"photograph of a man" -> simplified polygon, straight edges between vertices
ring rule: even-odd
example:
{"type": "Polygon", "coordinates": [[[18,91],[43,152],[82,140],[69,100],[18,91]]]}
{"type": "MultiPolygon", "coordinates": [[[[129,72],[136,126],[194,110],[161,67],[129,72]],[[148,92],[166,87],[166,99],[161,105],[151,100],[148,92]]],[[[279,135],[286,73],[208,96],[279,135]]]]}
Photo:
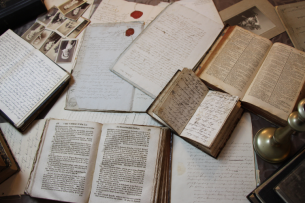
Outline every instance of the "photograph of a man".
{"type": "Polygon", "coordinates": [[[52,49],[53,46],[58,43],[58,42],[61,38],[61,36],[54,32],[54,34],[53,32],[50,36],[41,47],[40,50],[41,52],[45,54],[52,49]]]}
{"type": "Polygon", "coordinates": [[[66,14],[74,9],[78,7],[86,2],[85,0],[68,0],[68,1],[64,3],[58,7],[60,11],[64,14],[66,14]]]}

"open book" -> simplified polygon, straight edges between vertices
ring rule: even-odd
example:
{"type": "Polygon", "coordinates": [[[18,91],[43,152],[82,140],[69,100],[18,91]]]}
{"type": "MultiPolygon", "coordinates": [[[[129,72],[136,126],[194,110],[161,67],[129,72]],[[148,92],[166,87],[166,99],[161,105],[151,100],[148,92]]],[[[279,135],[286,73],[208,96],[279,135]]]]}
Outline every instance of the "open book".
{"type": "Polygon", "coordinates": [[[134,41],[125,51],[120,57],[116,63],[111,69],[115,73],[147,94],[154,98],[158,95],[179,68],[181,71],[184,67],[192,69],[197,65],[223,28],[223,24],[215,21],[189,8],[183,6],[178,3],[173,3],[164,9],[147,27],[134,41]]]}
{"type": "Polygon", "coordinates": [[[279,125],[285,125],[289,115],[297,105],[300,99],[304,98],[305,64],[305,53],[289,46],[279,43],[274,44],[269,40],[237,26],[227,28],[224,34],[218,40],[208,55],[200,65],[196,73],[207,85],[214,89],[223,91],[241,98],[242,105],[249,110],[279,125]]]}
{"type": "Polygon", "coordinates": [[[200,149],[214,157],[216,157],[224,146],[234,128],[241,116],[242,112],[241,105],[237,96],[233,96],[225,93],[214,91],[209,91],[202,81],[198,78],[192,70],[184,68],[183,70],[178,72],[154,101],[147,111],[147,113],[157,120],[173,129],[174,131],[184,139],[200,149]]]}
{"type": "Polygon", "coordinates": [[[122,202],[168,202],[169,198],[168,192],[170,185],[169,178],[171,143],[171,131],[167,128],[161,127],[143,126],[120,124],[102,124],[90,122],[73,121],[63,120],[48,120],[46,124],[44,132],[41,139],[41,144],[36,156],[35,166],[32,171],[30,179],[28,183],[27,193],[33,197],[72,202],[114,202],[118,200],[122,202]]]}
{"type": "Polygon", "coordinates": [[[0,92],[1,96],[0,101],[0,113],[17,128],[24,130],[34,119],[43,108],[67,83],[70,78],[70,74],[57,65],[51,60],[21,38],[12,31],[10,29],[0,37],[0,92]]]}

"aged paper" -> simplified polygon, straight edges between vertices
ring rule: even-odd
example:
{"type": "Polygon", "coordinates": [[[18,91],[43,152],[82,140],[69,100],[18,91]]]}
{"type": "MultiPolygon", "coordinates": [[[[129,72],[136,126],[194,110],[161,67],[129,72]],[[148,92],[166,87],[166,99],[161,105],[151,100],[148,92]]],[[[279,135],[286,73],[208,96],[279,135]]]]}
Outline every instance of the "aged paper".
{"type": "Polygon", "coordinates": [[[296,2],[298,3],[287,4],[281,5],[276,7],[276,10],[288,34],[295,48],[296,48],[302,51],[305,51],[305,39],[304,34],[305,28],[305,24],[304,20],[305,16],[305,2],[296,2]]]}
{"type": "Polygon", "coordinates": [[[0,90],[1,94],[0,103],[0,109],[12,120],[16,127],[20,127],[24,121],[53,91],[69,77],[69,75],[39,51],[23,40],[11,30],[9,30],[0,37],[0,85],[0,90]]]}
{"type": "Polygon", "coordinates": [[[166,98],[159,105],[153,112],[179,134],[183,131],[184,128],[208,93],[208,88],[204,84],[192,71],[188,69],[184,69],[181,73],[180,79],[174,84],[175,86],[168,93],[166,98]]]}
{"type": "Polygon", "coordinates": [[[41,145],[41,150],[37,159],[35,170],[32,172],[30,184],[27,191],[31,196],[41,198],[72,202],[84,203],[88,201],[91,189],[92,179],[100,135],[102,125],[96,123],[61,120],[50,120],[47,124],[47,131],[44,132],[44,136],[41,145]]]}
{"type": "Polygon", "coordinates": [[[33,163],[38,147],[45,123],[45,120],[39,120],[32,124],[32,128],[26,132],[21,134],[18,130],[11,125],[7,123],[1,123],[0,127],[4,135],[17,162],[20,167],[20,171],[16,174],[11,177],[0,185],[0,192],[1,190],[0,196],[5,196],[20,195],[24,194],[28,180],[30,176],[30,173],[32,169],[33,163]]]}
{"type": "Polygon", "coordinates": [[[254,158],[252,143],[252,128],[250,115],[249,113],[245,113],[238,124],[219,157],[215,159],[209,156],[193,146],[186,142],[178,136],[174,136],[173,147],[171,194],[171,202],[177,202],[190,203],[194,202],[199,203],[244,203],[248,202],[246,195],[256,187],[255,175],[254,158]]]}
{"type": "Polygon", "coordinates": [[[219,92],[215,91],[209,91],[208,93],[192,117],[183,130],[180,135],[189,139],[193,140],[206,146],[206,147],[210,147],[213,142],[232,111],[239,99],[237,96],[232,96],[226,93],[219,92]]]}
{"type": "Polygon", "coordinates": [[[152,97],[155,98],[165,86],[177,70],[181,70],[185,67],[191,69],[198,63],[215,39],[221,30],[223,26],[193,10],[175,3],[166,8],[141,34],[134,42],[121,56],[112,69],[117,74],[152,97]]]}
{"type": "Polygon", "coordinates": [[[139,3],[129,2],[121,0],[105,0],[101,2],[91,18],[91,22],[92,24],[97,23],[104,23],[121,22],[140,21],[144,21],[146,27],[164,8],[164,7],[148,5],[143,4],[139,3]]]}
{"type": "Polygon", "coordinates": [[[76,65],[73,72],[73,81],[71,80],[66,102],[66,109],[73,110],[109,111],[140,111],[145,112],[152,101],[152,98],[144,94],[137,90],[130,84],[110,71],[109,69],[119,56],[140,33],[143,28],[143,24],[139,22],[130,22],[128,23],[118,23],[96,24],[90,25],[85,32],[83,43],[78,56],[76,65]],[[133,104],[135,101],[136,105],[133,104]]]}
{"type": "Polygon", "coordinates": [[[92,189],[89,202],[119,202],[138,202],[150,202],[154,191],[154,179],[157,172],[158,174],[156,165],[158,157],[157,154],[161,137],[161,130],[162,129],[144,126],[133,126],[113,124],[105,124],[103,128],[98,150],[92,185],[92,189]]]}
{"type": "Polygon", "coordinates": [[[259,107],[284,120],[286,120],[293,109],[297,99],[305,81],[305,53],[283,44],[279,43],[275,43],[272,47],[269,53],[243,99],[244,102],[252,103],[259,107]]]}
{"type": "Polygon", "coordinates": [[[218,51],[213,58],[209,63],[202,74],[198,76],[205,81],[212,84],[217,86],[217,88],[221,89],[230,94],[238,96],[239,98],[243,98],[244,95],[260,67],[260,65],[267,54],[270,47],[271,47],[272,43],[271,41],[265,38],[261,37],[239,27],[235,27],[234,31],[231,34],[228,38],[228,40],[224,43],[223,48],[218,51]]]}

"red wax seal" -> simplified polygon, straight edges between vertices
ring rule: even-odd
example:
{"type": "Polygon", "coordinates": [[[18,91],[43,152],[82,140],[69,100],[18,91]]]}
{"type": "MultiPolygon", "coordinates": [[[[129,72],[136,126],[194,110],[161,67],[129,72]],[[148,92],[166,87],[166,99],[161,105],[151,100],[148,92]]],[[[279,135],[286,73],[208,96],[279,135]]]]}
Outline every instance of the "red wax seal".
{"type": "Polygon", "coordinates": [[[129,15],[132,17],[135,19],[136,19],[140,18],[143,14],[143,12],[139,11],[134,11],[129,15]]]}
{"type": "Polygon", "coordinates": [[[130,36],[134,34],[134,29],[132,28],[128,28],[130,29],[126,30],[126,36],[130,36]]]}

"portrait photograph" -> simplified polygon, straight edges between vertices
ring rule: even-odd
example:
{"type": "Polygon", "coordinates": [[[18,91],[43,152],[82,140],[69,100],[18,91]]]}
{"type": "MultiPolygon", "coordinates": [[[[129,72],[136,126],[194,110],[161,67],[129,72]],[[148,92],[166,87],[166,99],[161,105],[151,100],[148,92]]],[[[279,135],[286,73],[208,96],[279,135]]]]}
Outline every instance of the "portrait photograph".
{"type": "Polygon", "coordinates": [[[44,43],[41,47],[40,50],[43,54],[45,54],[53,48],[53,46],[54,46],[60,41],[61,37],[60,35],[54,32],[54,33],[51,34],[44,43]]]}
{"type": "Polygon", "coordinates": [[[51,34],[53,32],[49,30],[43,30],[34,40],[31,44],[36,48],[39,49],[42,45],[47,39],[51,34]]]}
{"type": "Polygon", "coordinates": [[[271,20],[269,20],[257,7],[253,7],[231,18],[224,22],[226,24],[233,26],[233,25],[237,25],[256,34],[260,35],[265,32],[275,27],[275,23],[274,25],[271,20]]]}
{"type": "Polygon", "coordinates": [[[77,41],[78,40],[62,40],[59,47],[59,51],[57,56],[56,63],[68,63],[72,62],[74,53],[76,49],[77,41]]]}
{"type": "Polygon", "coordinates": [[[82,31],[90,22],[90,20],[86,19],[81,23],[81,24],[77,26],[77,28],[72,31],[68,36],[70,38],[76,38],[82,31]]]}
{"type": "Polygon", "coordinates": [[[91,4],[85,3],[80,6],[71,11],[66,14],[65,13],[65,17],[66,17],[73,20],[78,20],[87,9],[88,9],[90,5],[91,4]]]}
{"type": "Polygon", "coordinates": [[[58,8],[54,7],[53,7],[49,10],[48,11],[48,12],[37,18],[37,22],[38,21],[42,24],[46,26],[49,24],[54,17],[58,11],[58,8]]]}
{"type": "Polygon", "coordinates": [[[55,62],[59,51],[59,47],[61,40],[61,38],[59,41],[55,43],[52,47],[45,55],[53,61],[55,62]]]}
{"type": "Polygon", "coordinates": [[[66,14],[76,8],[85,3],[87,1],[81,0],[70,0],[66,1],[66,2],[62,4],[58,7],[60,11],[64,14],[66,14]]]}
{"type": "Polygon", "coordinates": [[[67,19],[62,13],[58,11],[57,13],[48,25],[47,28],[53,30],[57,29],[62,23],[63,25],[63,22],[67,19]]]}
{"type": "Polygon", "coordinates": [[[36,38],[45,28],[45,26],[41,25],[41,24],[37,22],[33,24],[21,37],[25,40],[30,43],[32,43],[36,38]]]}
{"type": "Polygon", "coordinates": [[[83,19],[78,19],[80,20],[76,22],[76,21],[71,20],[67,19],[58,29],[57,27],[57,31],[64,36],[66,36],[72,32],[76,27],[82,23],[83,19]]]}

